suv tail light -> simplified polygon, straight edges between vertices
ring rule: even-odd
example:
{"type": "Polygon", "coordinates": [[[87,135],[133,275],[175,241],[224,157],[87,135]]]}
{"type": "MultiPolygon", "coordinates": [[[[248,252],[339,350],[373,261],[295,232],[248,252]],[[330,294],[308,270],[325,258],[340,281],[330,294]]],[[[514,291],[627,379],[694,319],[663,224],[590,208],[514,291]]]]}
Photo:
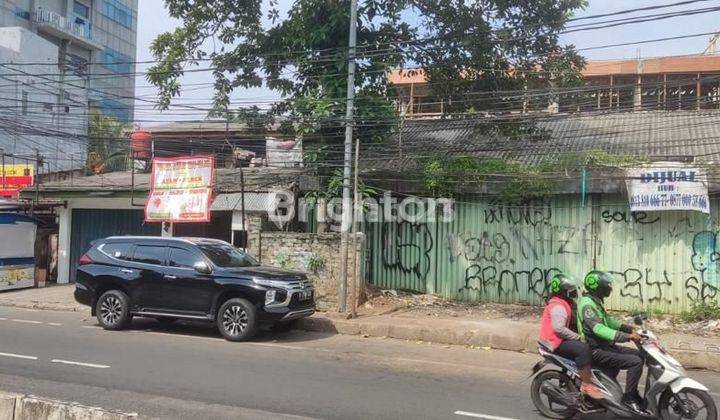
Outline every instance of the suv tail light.
{"type": "Polygon", "coordinates": [[[81,266],[85,265],[90,264],[93,262],[90,257],[86,254],[84,254],[79,260],[79,265],[81,266]]]}

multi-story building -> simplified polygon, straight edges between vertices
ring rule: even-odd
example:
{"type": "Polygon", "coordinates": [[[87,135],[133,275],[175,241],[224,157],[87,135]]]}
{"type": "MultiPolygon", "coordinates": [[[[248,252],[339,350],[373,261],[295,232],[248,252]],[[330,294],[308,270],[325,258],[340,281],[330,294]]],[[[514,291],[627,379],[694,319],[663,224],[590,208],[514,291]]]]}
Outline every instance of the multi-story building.
{"type": "Polygon", "coordinates": [[[4,154],[14,162],[19,157],[42,155],[45,164],[36,171],[60,172],[84,167],[86,157],[88,116],[94,109],[126,123],[132,122],[134,116],[136,37],[138,0],[0,0],[0,105],[4,110],[0,115],[0,155],[4,154]]]}
{"type": "MultiPolygon", "coordinates": [[[[115,117],[124,122],[133,121],[135,88],[134,78],[136,53],[137,17],[138,0],[0,0],[0,27],[21,27],[36,33],[56,46],[58,50],[59,71],[64,74],[64,84],[69,85],[81,85],[88,81],[89,107],[115,117]]],[[[34,51],[24,51],[25,58],[32,58],[34,51]]]]}
{"type": "MultiPolygon", "coordinates": [[[[565,112],[600,110],[624,110],[628,111],[720,108],[720,55],[693,55],[689,56],[672,56],[642,59],[589,61],[582,72],[587,85],[576,89],[560,89],[558,94],[553,96],[558,101],[550,110],[565,112]]],[[[398,88],[400,113],[408,117],[424,118],[441,115],[447,103],[446,99],[434,96],[422,71],[416,70],[398,70],[390,73],[390,81],[398,88]]],[[[506,111],[523,112],[523,106],[533,99],[547,102],[549,98],[538,95],[528,95],[527,101],[516,95],[516,101],[506,101],[504,105],[513,104],[515,108],[503,107],[506,111]]]]}

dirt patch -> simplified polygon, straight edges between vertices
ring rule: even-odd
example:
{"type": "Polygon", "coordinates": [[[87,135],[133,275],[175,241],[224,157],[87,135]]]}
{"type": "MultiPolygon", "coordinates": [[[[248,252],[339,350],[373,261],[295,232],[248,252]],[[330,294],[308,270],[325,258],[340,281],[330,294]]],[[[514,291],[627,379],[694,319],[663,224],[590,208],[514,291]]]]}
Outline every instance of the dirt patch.
{"type": "Polygon", "coordinates": [[[372,288],[368,290],[368,301],[358,309],[358,314],[362,316],[369,316],[390,313],[405,313],[440,318],[462,318],[470,320],[503,319],[509,319],[523,321],[539,321],[543,308],[524,305],[488,303],[469,303],[446,299],[436,295],[422,294],[392,290],[383,290],[372,288]]]}
{"type": "MultiPolygon", "coordinates": [[[[389,313],[400,313],[448,319],[453,318],[472,320],[507,319],[518,321],[539,322],[543,310],[543,306],[534,306],[514,304],[482,303],[470,303],[446,299],[436,295],[422,294],[393,290],[383,290],[372,287],[367,290],[368,301],[358,308],[358,316],[364,316],[383,315],[389,313]]],[[[646,322],[647,327],[658,334],[685,334],[703,337],[720,337],[720,320],[693,322],[684,322],[678,317],[666,315],[653,317],[646,322]]],[[[632,323],[632,319],[625,313],[618,313],[612,315],[625,322],[632,323]]]]}

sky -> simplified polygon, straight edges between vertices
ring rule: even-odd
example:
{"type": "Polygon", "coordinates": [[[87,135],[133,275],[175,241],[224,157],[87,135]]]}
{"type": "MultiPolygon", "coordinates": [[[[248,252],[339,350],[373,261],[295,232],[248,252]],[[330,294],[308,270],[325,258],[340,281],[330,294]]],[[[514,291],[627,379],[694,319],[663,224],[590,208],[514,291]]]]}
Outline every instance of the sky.
{"type": "MultiPolygon", "coordinates": [[[[720,11],[703,14],[597,30],[564,34],[561,39],[563,44],[574,44],[578,49],[614,44],[685,35],[720,31],[720,11]]],[[[589,60],[593,60],[697,54],[703,51],[707,44],[709,36],[638,45],[580,51],[589,60]]],[[[150,50],[150,43],[161,33],[173,30],[178,23],[170,18],[161,0],[139,0],[137,46],[137,61],[153,60],[150,50]]],[[[181,98],[173,103],[207,107],[212,96],[211,76],[209,72],[186,74],[182,81],[185,87],[181,98]]],[[[146,103],[136,101],[136,119],[142,127],[156,125],[161,121],[200,119],[205,117],[205,113],[176,107],[161,113],[146,103]]],[[[587,16],[663,4],[675,3],[679,0],[589,0],[589,7],[576,13],[577,17],[587,16]]],[[[267,104],[279,98],[276,93],[264,88],[235,91],[233,97],[235,104],[248,103],[267,104]]],[[[156,99],[156,92],[145,79],[143,73],[147,65],[139,64],[138,69],[136,96],[151,100],[156,99]]],[[[720,0],[713,0],[642,13],[647,14],[720,6],[720,0]]],[[[279,0],[281,12],[291,6],[293,0],[279,0]]]]}

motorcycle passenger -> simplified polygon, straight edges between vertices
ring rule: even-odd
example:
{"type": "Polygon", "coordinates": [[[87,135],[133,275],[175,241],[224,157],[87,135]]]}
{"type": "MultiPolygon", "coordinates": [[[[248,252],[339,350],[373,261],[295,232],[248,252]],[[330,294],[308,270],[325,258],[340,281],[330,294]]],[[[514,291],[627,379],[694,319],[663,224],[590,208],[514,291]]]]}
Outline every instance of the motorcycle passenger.
{"type": "Polygon", "coordinates": [[[550,285],[551,296],[543,312],[541,321],[540,342],[554,353],[562,357],[575,361],[581,381],[581,392],[593,399],[600,399],[604,397],[599,389],[592,383],[591,364],[592,359],[590,347],[581,340],[581,336],[574,330],[578,326],[577,320],[574,316],[576,303],[578,296],[578,285],[574,278],[565,274],[557,274],[552,279],[550,285]]]}
{"type": "Polygon", "coordinates": [[[620,370],[627,370],[625,391],[622,400],[630,409],[640,415],[646,414],[641,405],[641,399],[637,389],[642,375],[644,362],[638,350],[619,346],[615,344],[632,341],[639,342],[642,338],[635,333],[632,326],[624,324],[608,315],[603,306],[604,300],[612,293],[612,278],[610,274],[596,270],[587,274],[584,280],[584,284],[586,291],[580,301],[578,313],[582,327],[582,332],[592,351],[592,361],[595,366],[599,367],[611,377],[616,377],[620,370]]]}

